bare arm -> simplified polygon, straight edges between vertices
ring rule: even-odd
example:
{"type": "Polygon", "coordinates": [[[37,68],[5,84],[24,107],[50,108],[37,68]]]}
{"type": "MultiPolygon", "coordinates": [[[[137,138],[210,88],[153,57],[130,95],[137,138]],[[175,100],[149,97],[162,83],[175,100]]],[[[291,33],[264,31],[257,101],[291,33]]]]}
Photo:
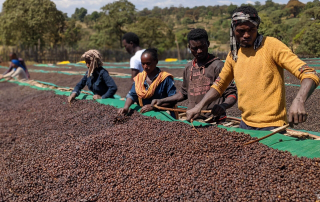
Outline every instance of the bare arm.
{"type": "Polygon", "coordinates": [[[2,75],[4,75],[10,72],[10,70],[11,72],[13,68],[12,67],[11,65],[2,75]]]}
{"type": "Polygon", "coordinates": [[[227,109],[231,108],[237,101],[238,100],[233,97],[227,97],[224,103],[221,104],[227,109]]]}
{"type": "Polygon", "coordinates": [[[312,79],[306,78],[307,79],[303,79],[301,83],[301,86],[297,95],[293,101],[291,106],[289,110],[288,116],[288,120],[290,124],[291,127],[293,127],[293,124],[296,124],[304,122],[307,120],[307,114],[305,108],[305,103],[307,99],[308,99],[315,89],[316,88],[316,84],[312,79]]]}
{"type": "Polygon", "coordinates": [[[189,110],[186,112],[187,116],[187,121],[191,121],[192,122],[199,114],[202,108],[207,105],[211,103],[215,100],[219,98],[220,96],[219,92],[216,89],[212,88],[206,93],[206,94],[202,100],[193,108],[189,110]]]}
{"type": "Polygon", "coordinates": [[[130,106],[135,102],[130,98],[127,98],[125,103],[124,107],[118,110],[118,114],[127,114],[129,110],[130,106]]]}
{"type": "Polygon", "coordinates": [[[135,69],[130,69],[132,70],[131,74],[131,78],[133,82],[133,78],[138,75],[136,74],[139,74],[139,70],[135,69]]]}
{"type": "Polygon", "coordinates": [[[153,107],[154,105],[163,106],[163,107],[167,106],[171,106],[173,104],[171,103],[176,103],[182,101],[186,99],[181,92],[179,92],[177,93],[172,96],[161,99],[156,99],[152,100],[151,106],[153,107]]]}

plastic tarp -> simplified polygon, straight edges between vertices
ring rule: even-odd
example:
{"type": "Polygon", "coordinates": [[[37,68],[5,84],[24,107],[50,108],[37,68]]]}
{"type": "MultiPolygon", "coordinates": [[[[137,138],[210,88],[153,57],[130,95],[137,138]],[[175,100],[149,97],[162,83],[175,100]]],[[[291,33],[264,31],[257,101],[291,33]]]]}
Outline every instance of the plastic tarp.
{"type": "Polygon", "coordinates": [[[54,68],[63,68],[70,69],[70,67],[64,66],[58,66],[46,64],[34,64],[33,66],[41,67],[54,68]]]}
{"type": "MultiPolygon", "coordinates": [[[[292,137],[288,137],[281,134],[276,134],[259,142],[272,148],[290,152],[293,155],[302,156],[310,158],[320,158],[320,141],[308,140],[300,140],[292,137]],[[282,141],[278,140],[282,139],[282,141]]],[[[217,126],[220,128],[223,128],[229,131],[234,131],[236,132],[249,134],[250,136],[259,138],[264,136],[270,133],[270,131],[261,131],[247,130],[236,128],[229,128],[221,126],[217,126]]],[[[178,121],[174,119],[169,115],[165,112],[149,111],[151,112],[144,113],[143,115],[151,117],[155,117],[160,120],[167,121],[178,121]]],[[[100,99],[95,101],[105,105],[110,105],[117,108],[120,108],[124,106],[125,101],[118,99],[100,99]]],[[[17,81],[8,81],[19,85],[28,86],[35,89],[40,90],[53,90],[57,94],[62,95],[69,96],[70,92],[66,92],[54,89],[46,88],[42,88],[30,85],[30,84],[17,81]]],[[[80,99],[93,100],[92,95],[80,94],[76,99],[80,99]]],[[[197,122],[193,122],[195,126],[208,126],[209,124],[197,122]]],[[[133,104],[131,108],[138,111],[140,110],[140,106],[133,104]]],[[[313,134],[320,136],[320,133],[313,132],[313,134]]],[[[189,124],[188,122],[184,121],[184,123],[189,124]]]]}
{"type": "Polygon", "coordinates": [[[27,71],[31,72],[40,73],[56,73],[60,74],[73,75],[84,75],[84,73],[82,72],[76,72],[60,71],[52,71],[42,70],[30,69],[27,71]]]}

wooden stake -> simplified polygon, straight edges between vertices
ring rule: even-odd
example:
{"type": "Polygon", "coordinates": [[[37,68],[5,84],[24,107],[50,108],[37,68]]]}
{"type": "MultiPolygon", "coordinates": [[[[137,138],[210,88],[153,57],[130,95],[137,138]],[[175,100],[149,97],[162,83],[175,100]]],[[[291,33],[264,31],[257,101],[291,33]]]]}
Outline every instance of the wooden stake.
{"type": "Polygon", "coordinates": [[[275,131],[270,134],[258,139],[245,143],[244,145],[248,145],[259,141],[267,138],[275,134],[284,130],[289,127],[289,124],[286,125],[281,127],[280,127],[274,130],[275,131]]]}
{"type": "Polygon", "coordinates": [[[197,130],[192,122],[191,123],[193,127],[200,136],[202,134],[197,130]]]}
{"type": "MultiPolygon", "coordinates": [[[[179,112],[184,113],[188,110],[182,109],[175,109],[171,108],[161,107],[157,105],[154,105],[154,107],[161,110],[168,111],[179,112]]],[[[201,110],[201,113],[211,113],[211,110],[201,110]]]]}

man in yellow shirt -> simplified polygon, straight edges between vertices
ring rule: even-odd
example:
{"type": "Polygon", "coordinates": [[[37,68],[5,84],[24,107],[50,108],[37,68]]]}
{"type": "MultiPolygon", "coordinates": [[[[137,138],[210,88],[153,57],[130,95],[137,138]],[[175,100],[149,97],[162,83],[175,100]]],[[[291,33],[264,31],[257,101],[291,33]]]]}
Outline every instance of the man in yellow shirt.
{"type": "Polygon", "coordinates": [[[232,80],[234,79],[238,90],[238,104],[239,108],[242,112],[242,120],[240,127],[245,129],[266,130],[270,130],[282,126],[288,122],[292,125],[305,122],[307,118],[307,114],[305,108],[305,102],[319,83],[319,79],[314,69],[309,67],[306,63],[301,60],[284,44],[275,38],[262,36],[257,31],[260,23],[260,19],[257,12],[253,7],[247,6],[243,6],[236,9],[232,17],[231,23],[230,36],[231,51],[227,57],[225,64],[219,76],[203,99],[194,108],[187,111],[187,120],[191,121],[195,119],[203,107],[220,97],[232,80]],[[297,77],[301,82],[301,87],[289,110],[287,119],[285,96],[284,73],[284,68],[297,77]]]}

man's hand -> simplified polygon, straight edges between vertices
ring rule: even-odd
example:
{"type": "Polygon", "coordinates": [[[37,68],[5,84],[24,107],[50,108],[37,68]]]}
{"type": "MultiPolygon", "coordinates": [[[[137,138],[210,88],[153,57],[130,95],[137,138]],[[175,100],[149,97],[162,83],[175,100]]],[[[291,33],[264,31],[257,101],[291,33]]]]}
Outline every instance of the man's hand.
{"type": "Polygon", "coordinates": [[[211,111],[211,113],[215,116],[220,116],[226,112],[226,108],[221,104],[219,104],[221,105],[217,104],[215,105],[214,105],[211,111]]]}
{"type": "Polygon", "coordinates": [[[150,111],[154,110],[152,109],[154,108],[150,105],[152,104],[148,104],[148,105],[143,106],[140,111],[140,113],[144,113],[150,111]]]}
{"type": "Polygon", "coordinates": [[[68,102],[70,103],[71,101],[75,99],[76,95],[76,93],[72,93],[68,98],[68,102]]]}
{"type": "Polygon", "coordinates": [[[201,109],[202,108],[198,108],[196,105],[195,107],[189,110],[187,110],[186,114],[187,118],[186,120],[192,123],[194,119],[198,117],[200,115],[201,109]]]}
{"type": "Polygon", "coordinates": [[[99,95],[95,95],[94,94],[93,99],[101,99],[103,98],[99,95]]]}
{"type": "Polygon", "coordinates": [[[156,105],[161,106],[163,104],[161,100],[162,99],[153,99],[151,103],[151,105],[153,108],[155,104],[156,105]]]}
{"type": "Polygon", "coordinates": [[[121,108],[118,110],[118,114],[127,114],[129,110],[126,108],[121,108]]]}
{"type": "Polygon", "coordinates": [[[295,98],[294,101],[293,101],[288,113],[288,120],[291,128],[292,126],[293,128],[293,124],[297,125],[298,123],[302,123],[306,121],[307,119],[307,114],[305,108],[305,103],[301,100],[297,98],[295,98]]]}
{"type": "Polygon", "coordinates": [[[4,78],[3,77],[3,75],[0,75],[0,79],[4,78]]]}

